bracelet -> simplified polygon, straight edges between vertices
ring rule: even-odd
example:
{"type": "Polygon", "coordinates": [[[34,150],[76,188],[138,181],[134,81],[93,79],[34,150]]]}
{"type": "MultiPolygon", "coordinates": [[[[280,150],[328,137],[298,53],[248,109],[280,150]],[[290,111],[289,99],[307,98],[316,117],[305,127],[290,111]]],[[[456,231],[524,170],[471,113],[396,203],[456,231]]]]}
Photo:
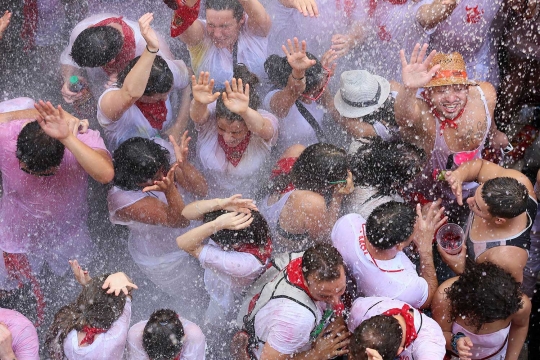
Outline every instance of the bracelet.
{"type": "Polygon", "coordinates": [[[291,72],[290,76],[295,80],[300,81],[305,79],[305,76],[304,76],[300,78],[295,78],[291,72]]]}
{"type": "Polygon", "coordinates": [[[461,338],[466,336],[465,334],[461,332],[457,332],[457,333],[452,335],[451,340],[451,346],[453,351],[457,354],[459,353],[457,349],[457,341],[461,338]]]}
{"type": "Polygon", "coordinates": [[[159,49],[155,51],[151,51],[148,47],[148,45],[146,45],[146,49],[149,53],[156,54],[159,52],[159,49]]]}

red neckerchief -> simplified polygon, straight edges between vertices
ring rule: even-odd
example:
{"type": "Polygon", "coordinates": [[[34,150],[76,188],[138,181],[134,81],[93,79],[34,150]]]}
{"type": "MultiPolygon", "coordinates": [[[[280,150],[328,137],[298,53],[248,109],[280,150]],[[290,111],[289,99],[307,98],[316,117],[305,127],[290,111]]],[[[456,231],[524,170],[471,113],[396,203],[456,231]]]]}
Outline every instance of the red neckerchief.
{"type": "Polygon", "coordinates": [[[135,37],[134,31],[122,20],[122,16],[117,18],[109,18],[97,23],[92,27],[106,26],[112,23],[116,23],[122,25],[122,31],[124,38],[123,45],[120,51],[116,57],[110,62],[101,68],[109,75],[118,73],[125,68],[125,67],[131,60],[135,58],[135,52],[136,48],[135,37]]]}
{"type": "Polygon", "coordinates": [[[28,51],[34,48],[35,44],[35,36],[37,28],[38,22],[38,11],[37,0],[24,0],[23,11],[23,23],[21,33],[21,37],[24,43],[24,51],[28,51]]]}
{"type": "Polygon", "coordinates": [[[199,15],[200,5],[200,0],[195,3],[193,7],[189,7],[185,5],[183,1],[178,0],[174,2],[170,0],[165,0],[168,6],[174,10],[175,10],[171,24],[170,29],[171,37],[176,37],[180,35],[188,29],[197,19],[199,15]]]}
{"type": "Polygon", "coordinates": [[[152,103],[145,103],[140,101],[136,101],[135,104],[139,109],[150,124],[152,128],[160,130],[162,129],[163,125],[166,120],[168,111],[164,100],[158,102],[152,103]]]}
{"type": "MultiPolygon", "coordinates": [[[[372,17],[377,7],[377,5],[378,1],[382,1],[383,0],[370,0],[368,14],[371,18],[372,17]]],[[[408,1],[406,0],[387,0],[385,1],[389,2],[394,5],[402,5],[406,3],[408,1]]]]}
{"type": "Polygon", "coordinates": [[[261,263],[261,264],[265,265],[270,257],[272,252],[272,243],[270,238],[268,238],[267,242],[264,248],[253,244],[249,244],[245,243],[235,248],[235,251],[246,253],[248,253],[256,257],[261,263]]]}
{"type": "Polygon", "coordinates": [[[37,319],[35,324],[34,322],[35,327],[39,327],[43,323],[45,312],[45,303],[44,296],[38,281],[32,272],[31,267],[26,254],[20,253],[9,253],[3,252],[3,256],[6,270],[9,278],[18,281],[19,288],[23,286],[25,279],[30,282],[33,293],[36,299],[36,307],[37,319]]]}
{"type": "Polygon", "coordinates": [[[449,119],[445,118],[442,114],[438,112],[432,103],[427,97],[424,90],[422,91],[421,96],[427,103],[430,108],[430,110],[435,118],[439,121],[440,125],[440,134],[442,135],[446,127],[457,129],[459,125],[455,122],[463,115],[467,102],[465,102],[464,106],[459,112],[453,119],[449,119]]]}
{"type": "Polygon", "coordinates": [[[85,332],[85,336],[80,343],[80,345],[89,344],[89,345],[93,343],[95,339],[95,337],[99,334],[107,332],[107,330],[106,329],[98,328],[87,326],[85,325],[81,331],[85,332]]]}
{"type": "Polygon", "coordinates": [[[244,153],[249,145],[251,135],[251,131],[248,131],[245,137],[238,145],[234,147],[230,147],[226,144],[222,135],[218,135],[218,143],[225,153],[228,162],[229,162],[235,167],[238,165],[242,158],[244,153]]]}
{"type": "MultiPolygon", "coordinates": [[[[302,270],[302,257],[290,261],[286,268],[286,272],[288,280],[294,285],[298,287],[304,291],[309,297],[315,301],[309,290],[305,284],[303,275],[302,270]]],[[[339,316],[344,311],[344,306],[342,302],[338,303],[340,304],[334,306],[333,311],[339,316]]]]}
{"type": "MultiPolygon", "coordinates": [[[[277,161],[275,166],[272,170],[270,178],[271,180],[279,176],[284,175],[288,175],[291,171],[294,164],[298,158],[296,157],[290,157],[286,158],[283,158],[277,161]]],[[[295,189],[295,188],[292,182],[287,185],[287,187],[280,191],[281,195],[291,191],[295,189]]]]}
{"type": "Polygon", "coordinates": [[[404,348],[408,348],[413,341],[417,338],[417,334],[414,323],[414,315],[409,311],[411,307],[405,303],[401,309],[397,308],[386,310],[382,315],[392,316],[397,315],[401,315],[405,319],[406,325],[406,336],[404,348]]]}

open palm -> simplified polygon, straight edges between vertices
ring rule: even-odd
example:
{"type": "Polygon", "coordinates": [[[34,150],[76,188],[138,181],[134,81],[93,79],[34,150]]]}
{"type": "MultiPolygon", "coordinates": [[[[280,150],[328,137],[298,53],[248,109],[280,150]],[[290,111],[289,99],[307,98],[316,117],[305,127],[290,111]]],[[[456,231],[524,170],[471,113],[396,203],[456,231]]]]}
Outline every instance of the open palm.
{"type": "Polygon", "coordinates": [[[282,49],[285,54],[290,65],[294,70],[304,71],[314,65],[317,62],[308,58],[306,54],[306,49],[307,47],[305,39],[300,44],[298,39],[294,38],[292,42],[289,38],[287,41],[287,47],[284,45],[282,45],[282,49]]]}
{"type": "Polygon", "coordinates": [[[409,88],[419,88],[425,86],[432,78],[439,69],[441,65],[436,65],[430,68],[430,64],[436,53],[435,50],[431,52],[427,58],[425,58],[428,45],[424,44],[420,49],[420,44],[416,44],[411,55],[409,64],[408,64],[403,50],[400,51],[400,58],[402,66],[402,80],[404,85],[409,88]]]}
{"type": "Polygon", "coordinates": [[[234,77],[230,85],[228,81],[225,82],[225,89],[226,91],[222,94],[224,105],[232,112],[240,115],[246,113],[249,108],[249,84],[245,84],[245,90],[241,79],[236,80],[234,77]]]}
{"type": "Polygon", "coordinates": [[[213,93],[214,83],[214,79],[210,79],[210,74],[207,72],[201,72],[198,79],[195,78],[195,75],[192,75],[192,92],[194,100],[202,104],[209,104],[215,101],[220,96],[220,92],[213,93]]]}

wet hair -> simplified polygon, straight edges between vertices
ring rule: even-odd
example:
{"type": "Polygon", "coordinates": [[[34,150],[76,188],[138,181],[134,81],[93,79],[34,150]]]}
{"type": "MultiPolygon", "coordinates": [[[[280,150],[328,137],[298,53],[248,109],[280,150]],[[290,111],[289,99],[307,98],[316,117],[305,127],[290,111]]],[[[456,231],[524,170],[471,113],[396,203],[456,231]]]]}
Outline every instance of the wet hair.
{"type": "Polygon", "coordinates": [[[118,55],[122,48],[124,41],[122,34],[120,31],[110,26],[89,27],[81,32],[74,41],[70,55],[78,66],[83,67],[91,67],[89,68],[104,66],[112,60],[118,55]]]}
{"type": "Polygon", "coordinates": [[[162,309],[154,312],[150,317],[143,331],[142,343],[143,347],[151,360],[167,360],[172,359],[180,353],[183,345],[181,341],[185,334],[184,328],[179,318],[177,313],[172,310],[166,309],[162,309]]]}
{"type": "Polygon", "coordinates": [[[107,289],[102,289],[102,285],[109,274],[105,274],[92,279],[89,284],[85,285],[78,297],[74,302],[61,308],[56,314],[53,322],[48,331],[46,338],[45,345],[51,359],[56,360],[62,360],[65,358],[64,349],[64,342],[67,336],[72,330],[81,331],[86,326],[109,330],[113,324],[122,315],[126,302],[126,296],[121,292],[118,297],[113,294],[107,294],[107,289]]]}
{"type": "MultiPolygon", "coordinates": [[[[174,80],[173,75],[166,61],[161,56],[157,55],[154,60],[143,95],[163,94],[169,92],[173,85],[174,80]]],[[[117,81],[116,83],[118,87],[122,87],[126,77],[133,68],[140,58],[140,55],[129,62],[123,70],[118,75],[117,81]]],[[[140,81],[144,81],[141,78],[140,81]]]]}
{"type": "Polygon", "coordinates": [[[406,242],[413,232],[416,219],[416,213],[413,207],[407,204],[394,201],[390,201],[379,206],[373,210],[366,222],[366,236],[370,244],[380,250],[387,250],[401,243],[406,242]]]}
{"type": "Polygon", "coordinates": [[[525,212],[527,208],[528,192],[526,186],[522,184],[514,178],[506,177],[498,177],[485,182],[482,188],[481,193],[482,198],[486,203],[490,214],[496,217],[507,218],[505,219],[513,218],[525,212]]]}
{"type": "Polygon", "coordinates": [[[153,141],[149,139],[138,137],[128,139],[124,142],[115,150],[113,156],[114,174],[113,184],[123,190],[132,191],[142,190],[139,184],[146,182],[154,177],[160,169],[166,174],[170,167],[170,154],[168,150],[153,141]]]}
{"type": "MultiPolygon", "coordinates": [[[[293,70],[286,57],[281,57],[275,54],[272,54],[265,60],[264,67],[267,74],[268,74],[269,80],[279,88],[282,89],[286,87],[289,77],[293,70]]],[[[325,74],[321,62],[312,54],[306,51],[306,56],[310,59],[316,61],[316,64],[305,70],[305,75],[306,87],[304,93],[308,93],[316,89],[324,78],[325,74]]]]}
{"type": "MultiPolygon", "coordinates": [[[[235,245],[248,244],[252,244],[258,246],[264,246],[267,244],[269,237],[269,228],[267,223],[263,216],[257,211],[251,211],[251,215],[254,221],[248,227],[240,230],[232,230],[226,229],[220,230],[213,234],[211,237],[216,243],[225,248],[229,248],[235,245]]],[[[218,210],[204,214],[204,223],[210,222],[216,219],[220,216],[229,212],[225,210],[218,210]]]]}
{"type": "Polygon", "coordinates": [[[310,275],[318,282],[324,282],[333,281],[341,277],[341,269],[344,268],[344,262],[342,256],[336,248],[328,244],[319,243],[305,251],[302,257],[302,271],[304,278],[307,282],[310,275]]]}
{"type": "Polygon", "coordinates": [[[51,137],[45,133],[37,121],[32,121],[24,126],[21,130],[17,138],[16,149],[16,156],[18,160],[26,165],[26,169],[34,173],[39,173],[60,165],[64,156],[65,146],[58,140],[51,137]]]}
{"type": "Polygon", "coordinates": [[[515,280],[513,276],[500,267],[490,262],[478,263],[468,262],[464,272],[450,287],[445,290],[445,295],[451,305],[451,317],[448,322],[453,322],[458,318],[462,318],[468,326],[472,326],[479,330],[485,324],[505,319],[523,308],[522,293],[520,289],[521,284],[515,280]]]}
{"type": "MultiPolygon", "coordinates": [[[[247,67],[243,64],[239,64],[234,67],[233,78],[242,80],[244,88],[246,84],[249,84],[250,93],[249,98],[249,108],[256,110],[260,107],[261,103],[260,99],[255,89],[256,85],[260,82],[256,75],[250,72],[247,67]]],[[[224,118],[230,122],[239,121],[244,122],[243,118],[239,115],[230,111],[225,105],[221,96],[216,100],[216,118],[224,118]]],[[[223,92],[225,89],[220,89],[219,91],[223,92]]]]}
{"type": "Polygon", "coordinates": [[[370,318],[364,321],[354,330],[349,347],[350,351],[349,356],[349,360],[367,360],[368,358],[366,351],[367,348],[373,349],[379,352],[383,360],[394,360],[398,355],[403,335],[403,331],[397,319],[392,316],[378,315],[370,318]]]}
{"type": "Polygon", "coordinates": [[[394,104],[395,106],[395,99],[390,95],[382,105],[382,106],[378,108],[369,114],[361,117],[361,120],[372,125],[376,122],[381,122],[389,124],[391,126],[397,126],[395,119],[394,104]]]}
{"type": "Polygon", "coordinates": [[[423,150],[411,144],[405,143],[401,141],[393,142],[386,142],[379,137],[375,137],[369,142],[364,143],[358,148],[354,154],[349,155],[349,164],[353,177],[355,186],[363,186],[376,187],[378,196],[392,195],[398,193],[422,170],[426,156],[423,150]]]}
{"type": "Polygon", "coordinates": [[[206,0],[205,5],[206,9],[212,9],[218,11],[226,10],[230,10],[233,12],[233,16],[237,21],[237,22],[241,21],[244,15],[244,10],[242,6],[238,0],[206,0]]]}

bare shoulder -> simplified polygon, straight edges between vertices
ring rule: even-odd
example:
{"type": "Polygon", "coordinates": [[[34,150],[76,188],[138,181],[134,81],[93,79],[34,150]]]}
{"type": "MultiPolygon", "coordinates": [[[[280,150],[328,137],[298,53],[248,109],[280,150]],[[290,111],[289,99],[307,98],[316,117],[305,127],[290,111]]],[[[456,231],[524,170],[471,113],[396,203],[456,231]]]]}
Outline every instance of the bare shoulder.
{"type": "Polygon", "coordinates": [[[479,82],[478,85],[484,94],[488,102],[495,102],[497,97],[497,93],[495,88],[491,83],[485,82],[479,82]]]}

